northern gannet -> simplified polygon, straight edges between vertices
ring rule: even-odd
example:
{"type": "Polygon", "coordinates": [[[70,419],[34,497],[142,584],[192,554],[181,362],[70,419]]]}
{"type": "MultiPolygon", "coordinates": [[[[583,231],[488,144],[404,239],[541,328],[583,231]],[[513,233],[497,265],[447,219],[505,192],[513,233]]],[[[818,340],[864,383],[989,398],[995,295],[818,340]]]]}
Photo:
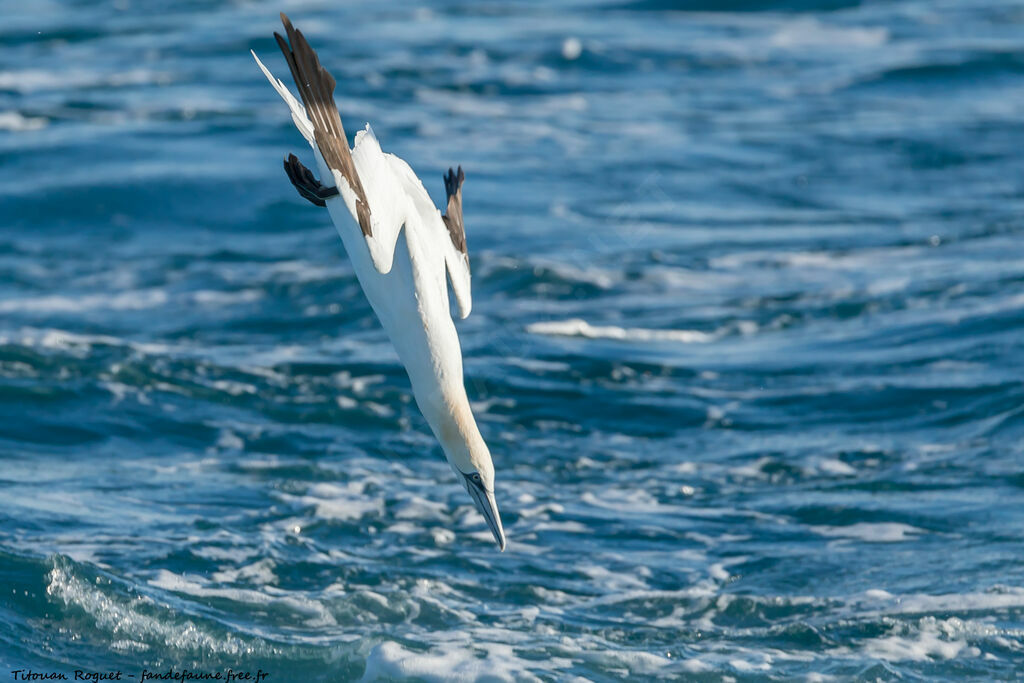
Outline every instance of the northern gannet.
{"type": "Polygon", "coordinates": [[[444,175],[447,203],[445,216],[436,208],[420,180],[405,161],[382,150],[369,125],[355,135],[354,147],[350,150],[333,95],[336,83],[300,31],[281,13],[287,38],[274,34],[303,100],[301,104],[252,52],[262,72],[289,107],[294,124],[313,149],[320,177],[333,180],[329,186],[322,183],[291,153],[283,162],[287,175],[301,196],[319,207],[326,207],[350,258],[360,284],[407,371],[416,402],[443,449],[446,459],[466,488],[503,551],[506,541],[494,493],[494,470],[490,453],[477,427],[464,386],[461,348],[450,310],[447,283],[449,278],[462,319],[471,309],[470,272],[462,214],[462,185],[465,177],[461,167],[444,175]]]}

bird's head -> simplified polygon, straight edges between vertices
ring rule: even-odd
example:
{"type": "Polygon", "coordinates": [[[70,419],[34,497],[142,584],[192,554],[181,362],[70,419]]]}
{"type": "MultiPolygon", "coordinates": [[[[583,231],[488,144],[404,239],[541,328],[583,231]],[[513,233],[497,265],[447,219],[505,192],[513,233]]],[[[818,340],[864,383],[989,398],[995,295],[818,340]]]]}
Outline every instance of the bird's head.
{"type": "Polygon", "coordinates": [[[494,469],[489,450],[483,440],[479,437],[468,442],[461,440],[451,448],[442,441],[447,459],[460,481],[464,485],[478,510],[486,521],[501,551],[506,548],[506,541],[494,491],[494,469]]]}

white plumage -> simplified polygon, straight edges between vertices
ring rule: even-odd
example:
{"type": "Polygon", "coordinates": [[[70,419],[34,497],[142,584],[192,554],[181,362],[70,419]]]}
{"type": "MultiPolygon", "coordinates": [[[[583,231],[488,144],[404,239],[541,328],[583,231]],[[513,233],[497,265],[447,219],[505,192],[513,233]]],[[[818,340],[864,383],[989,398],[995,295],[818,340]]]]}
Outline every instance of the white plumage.
{"type": "MultiPolygon", "coordinates": [[[[348,147],[332,98],[334,83],[302,36],[282,14],[293,53],[284,52],[294,73],[298,68],[313,101],[299,102],[253,53],[259,67],[289,107],[294,124],[313,149],[321,179],[331,179],[340,194],[324,200],[366,295],[408,373],[416,401],[449,460],[487,521],[499,546],[504,550],[505,538],[494,497],[494,472],[490,454],[476,424],[464,387],[461,348],[450,310],[447,283],[449,277],[461,317],[466,317],[472,308],[468,254],[458,248],[446,222],[410,166],[397,156],[383,152],[369,125],[357,133],[350,155],[357,179],[347,179],[346,163],[336,162],[333,168],[325,158],[338,154],[338,146],[323,154],[318,139],[324,143],[334,121],[325,110],[332,110],[342,139],[336,143],[348,147]],[[360,183],[369,209],[369,230],[361,229],[357,207],[360,183]],[[326,92],[330,98],[329,107],[315,96],[326,92]],[[312,121],[306,106],[314,107],[312,121]]],[[[461,233],[461,190],[458,186],[458,229],[461,233]]],[[[283,51],[288,46],[277,36],[283,51]]]]}

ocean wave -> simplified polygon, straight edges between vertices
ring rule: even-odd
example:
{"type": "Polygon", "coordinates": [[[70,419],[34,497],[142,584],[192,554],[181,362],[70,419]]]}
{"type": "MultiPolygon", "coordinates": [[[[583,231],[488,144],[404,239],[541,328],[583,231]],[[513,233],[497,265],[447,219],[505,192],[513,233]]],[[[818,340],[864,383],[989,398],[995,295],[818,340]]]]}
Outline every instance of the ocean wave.
{"type": "Polygon", "coordinates": [[[694,330],[665,330],[634,328],[627,328],[616,326],[594,326],[581,319],[571,319],[563,321],[549,321],[532,323],[527,326],[527,331],[534,334],[558,336],[582,337],[592,339],[605,339],[627,341],[662,341],[682,343],[709,343],[717,337],[712,334],[694,330]]]}
{"type": "Polygon", "coordinates": [[[118,643],[118,649],[144,651],[152,647],[168,648],[174,651],[193,653],[205,652],[236,657],[256,655],[270,657],[280,654],[277,649],[258,638],[243,638],[221,627],[217,628],[158,603],[149,596],[129,593],[120,583],[100,576],[93,580],[86,579],[71,561],[57,556],[52,559],[52,568],[47,576],[46,594],[67,609],[82,615],[95,633],[105,639],[109,644],[118,643]]]}

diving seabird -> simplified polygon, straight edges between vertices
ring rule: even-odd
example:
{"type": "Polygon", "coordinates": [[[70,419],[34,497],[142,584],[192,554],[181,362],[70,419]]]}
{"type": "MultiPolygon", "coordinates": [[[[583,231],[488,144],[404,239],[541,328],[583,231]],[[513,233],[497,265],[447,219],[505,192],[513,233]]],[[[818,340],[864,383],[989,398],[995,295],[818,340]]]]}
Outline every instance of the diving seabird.
{"type": "Polygon", "coordinates": [[[295,126],[312,147],[322,182],[291,153],[284,161],[285,172],[301,196],[317,206],[326,207],[352,262],[360,284],[407,371],[416,402],[441,445],[447,459],[485,519],[501,551],[507,545],[494,494],[494,470],[490,453],[477,427],[464,386],[460,343],[449,308],[448,278],[462,319],[471,312],[470,272],[462,214],[462,185],[465,177],[461,167],[444,175],[447,198],[446,213],[442,216],[408,163],[392,154],[383,152],[369,125],[355,135],[354,147],[350,150],[333,95],[336,83],[300,31],[281,13],[287,38],[274,34],[303,100],[301,104],[252,52],[261,70],[289,107],[295,126]]]}

